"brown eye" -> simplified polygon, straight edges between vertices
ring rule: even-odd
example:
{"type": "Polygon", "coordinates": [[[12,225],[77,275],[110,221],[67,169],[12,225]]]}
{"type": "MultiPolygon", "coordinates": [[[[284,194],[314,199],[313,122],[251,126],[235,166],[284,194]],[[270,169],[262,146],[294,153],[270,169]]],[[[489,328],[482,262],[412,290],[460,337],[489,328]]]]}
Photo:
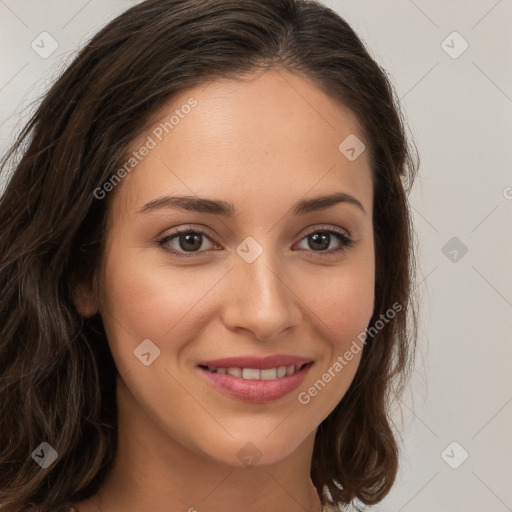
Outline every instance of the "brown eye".
{"type": "Polygon", "coordinates": [[[210,238],[203,231],[196,229],[186,229],[184,230],[178,230],[168,235],[159,241],[159,245],[163,247],[163,249],[172,254],[177,256],[192,257],[198,256],[206,251],[200,251],[205,239],[209,240],[212,243],[210,238]],[[170,245],[173,249],[169,248],[170,245]]]}
{"type": "Polygon", "coordinates": [[[177,236],[178,244],[180,248],[186,251],[190,250],[191,251],[196,251],[201,248],[202,242],[202,235],[197,233],[188,233],[186,234],[181,234],[177,236]]]}
{"type": "Polygon", "coordinates": [[[329,229],[323,229],[312,232],[302,239],[306,241],[307,245],[306,249],[312,252],[331,254],[346,250],[355,244],[355,242],[343,232],[336,229],[331,228],[329,229]],[[336,240],[338,243],[338,247],[332,248],[328,250],[332,243],[336,244],[336,240]]]}

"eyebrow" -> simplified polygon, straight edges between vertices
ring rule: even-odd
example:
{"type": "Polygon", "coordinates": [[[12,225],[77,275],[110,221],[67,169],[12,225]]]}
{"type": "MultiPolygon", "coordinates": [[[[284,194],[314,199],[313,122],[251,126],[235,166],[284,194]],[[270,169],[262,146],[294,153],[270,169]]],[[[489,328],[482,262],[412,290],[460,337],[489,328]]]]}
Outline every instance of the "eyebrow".
{"type": "MultiPolygon", "coordinates": [[[[163,208],[183,209],[183,210],[220,215],[228,217],[234,217],[237,213],[235,206],[231,203],[220,200],[214,200],[192,196],[163,196],[150,201],[137,211],[143,213],[157,210],[163,208]]],[[[330,194],[308,199],[303,199],[294,204],[292,211],[293,215],[303,215],[309,213],[327,209],[337,204],[344,203],[354,205],[366,215],[366,212],[360,201],[348,194],[341,192],[330,194]]]]}

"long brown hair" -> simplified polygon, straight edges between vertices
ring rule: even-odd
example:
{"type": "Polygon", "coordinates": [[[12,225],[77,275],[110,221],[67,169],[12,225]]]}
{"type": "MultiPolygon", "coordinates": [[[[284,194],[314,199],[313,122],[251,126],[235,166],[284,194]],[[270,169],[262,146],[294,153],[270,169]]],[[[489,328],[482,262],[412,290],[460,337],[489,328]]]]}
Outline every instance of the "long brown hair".
{"type": "Polygon", "coordinates": [[[117,437],[117,412],[115,398],[116,369],[99,315],[84,319],[75,308],[72,295],[76,285],[94,279],[104,241],[104,220],[109,197],[99,201],[94,194],[117,170],[131,141],[173,94],[211,79],[240,77],[249,72],[279,67],[309,79],[356,114],[369,146],[374,184],[374,237],[376,252],[375,310],[370,325],[376,324],[397,303],[402,308],[367,341],[356,376],[343,399],[317,429],[310,477],[321,495],[325,484],[335,501],[347,503],[356,497],[366,504],[378,503],[389,491],[396,476],[399,454],[389,417],[389,400],[403,389],[413,358],[417,328],[414,283],[413,233],[407,199],[418,165],[405,132],[405,123],[397,97],[385,71],[372,59],[361,40],[340,16],[317,1],[298,0],[147,0],[124,12],[92,38],[54,84],[1,163],[2,173],[13,170],[0,204],[0,509],[5,512],[17,512],[30,506],[45,512],[68,501],[82,500],[97,492],[114,459],[117,437]],[[59,453],[55,463],[43,471],[30,455],[44,441],[59,453]]]}

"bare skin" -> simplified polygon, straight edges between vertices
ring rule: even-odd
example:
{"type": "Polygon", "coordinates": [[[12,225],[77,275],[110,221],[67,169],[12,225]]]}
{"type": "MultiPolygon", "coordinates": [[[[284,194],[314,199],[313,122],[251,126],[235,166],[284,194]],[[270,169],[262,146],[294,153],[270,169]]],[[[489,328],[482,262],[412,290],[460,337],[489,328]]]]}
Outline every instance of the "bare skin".
{"type": "MultiPolygon", "coordinates": [[[[74,505],[82,512],[139,512],[322,511],[319,496],[309,477],[316,429],[340,401],[354,377],[361,355],[360,351],[305,405],[297,399],[320,379],[368,325],[373,311],[375,268],[372,217],[373,188],[367,151],[351,162],[337,147],[351,133],[363,139],[354,115],[307,80],[281,69],[265,72],[251,81],[217,80],[183,92],[160,111],[158,118],[166,119],[192,96],[198,103],[110,193],[107,241],[98,291],[85,287],[77,290],[77,305],[85,317],[100,311],[118,372],[117,393],[119,416],[119,442],[114,466],[97,495],[74,505]],[[198,361],[240,355],[265,355],[278,353],[309,357],[314,363],[299,389],[271,403],[251,403],[225,395],[212,386],[197,369],[198,361]],[[231,218],[209,213],[166,208],[137,212],[148,202],[165,195],[198,197],[232,202],[237,213],[231,218]],[[340,202],[324,209],[296,216],[291,209],[297,201],[335,193],[347,193],[361,203],[340,202]],[[191,258],[169,254],[158,242],[178,227],[206,230],[193,252],[178,236],[164,246],[181,254],[200,254],[191,258]],[[324,250],[309,235],[337,228],[354,240],[354,245],[336,252],[344,244],[332,234],[327,236],[324,250]],[[160,350],[160,355],[146,367],[133,352],[147,338],[160,350]],[[250,236],[264,251],[250,264],[235,250],[250,236]],[[249,450],[258,463],[248,466],[240,455],[249,450]]],[[[132,144],[135,151],[145,142],[153,127],[132,144]]]]}

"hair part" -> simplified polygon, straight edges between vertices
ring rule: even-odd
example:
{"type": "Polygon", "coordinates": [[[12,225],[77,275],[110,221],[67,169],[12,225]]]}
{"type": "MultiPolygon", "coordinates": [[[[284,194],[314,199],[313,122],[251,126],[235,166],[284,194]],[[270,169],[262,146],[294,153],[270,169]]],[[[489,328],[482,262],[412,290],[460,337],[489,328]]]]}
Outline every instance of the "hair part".
{"type": "Polygon", "coordinates": [[[121,14],[89,41],[48,92],[2,162],[3,174],[15,156],[19,155],[0,203],[0,396],[0,507],[5,512],[18,512],[31,505],[44,512],[73,500],[82,500],[97,492],[114,459],[117,440],[116,369],[99,314],[86,319],[76,310],[76,289],[82,285],[95,285],[105,239],[105,219],[110,197],[98,201],[93,192],[110,179],[125,157],[127,148],[164,104],[181,91],[218,78],[242,79],[251,73],[281,68],[310,80],[356,115],[370,151],[374,186],[374,236],[376,256],[375,305],[371,326],[396,303],[404,306],[365,346],[355,378],[342,400],[317,429],[310,477],[321,496],[325,485],[335,501],[347,503],[356,497],[366,504],[378,503],[391,490],[397,472],[399,452],[388,414],[389,401],[403,389],[413,360],[417,326],[413,288],[414,265],[413,234],[407,196],[420,162],[413,158],[398,100],[386,73],[372,58],[355,32],[337,13],[317,2],[305,0],[147,0],[121,14]],[[58,461],[43,471],[29,455],[45,440],[58,452],[58,461]]]}

